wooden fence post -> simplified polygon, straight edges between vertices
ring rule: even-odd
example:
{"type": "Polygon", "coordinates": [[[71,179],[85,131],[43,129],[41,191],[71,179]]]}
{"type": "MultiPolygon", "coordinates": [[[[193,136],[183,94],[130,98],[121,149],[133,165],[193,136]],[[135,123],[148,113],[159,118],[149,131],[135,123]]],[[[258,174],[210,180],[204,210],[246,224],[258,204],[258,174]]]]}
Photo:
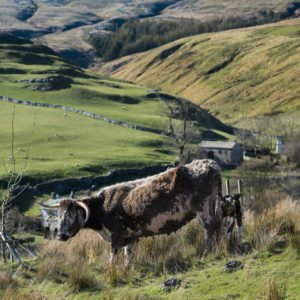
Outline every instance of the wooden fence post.
{"type": "Polygon", "coordinates": [[[240,179],[238,179],[238,192],[241,196],[240,195],[242,209],[244,208],[243,195],[243,191],[242,180],[240,179]]]}
{"type": "Polygon", "coordinates": [[[230,194],[230,183],[228,179],[226,179],[226,195],[230,194]]]}

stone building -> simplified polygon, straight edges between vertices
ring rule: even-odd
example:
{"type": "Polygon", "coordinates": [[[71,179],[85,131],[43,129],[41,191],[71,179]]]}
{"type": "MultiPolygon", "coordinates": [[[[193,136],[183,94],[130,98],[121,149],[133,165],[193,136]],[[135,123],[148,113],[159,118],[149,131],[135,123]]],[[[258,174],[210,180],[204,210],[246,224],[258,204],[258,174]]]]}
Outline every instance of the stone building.
{"type": "Polygon", "coordinates": [[[219,164],[228,165],[236,165],[240,164],[243,160],[243,150],[239,144],[235,142],[213,141],[203,141],[198,145],[205,154],[207,158],[210,158],[216,160],[219,164]]]}

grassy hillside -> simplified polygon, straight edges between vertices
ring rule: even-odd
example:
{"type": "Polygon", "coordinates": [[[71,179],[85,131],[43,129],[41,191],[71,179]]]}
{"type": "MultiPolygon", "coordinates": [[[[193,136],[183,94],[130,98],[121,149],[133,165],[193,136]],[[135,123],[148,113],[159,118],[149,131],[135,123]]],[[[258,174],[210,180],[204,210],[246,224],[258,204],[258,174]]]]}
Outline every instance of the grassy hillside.
{"type": "MultiPolygon", "coordinates": [[[[4,34],[0,34],[0,96],[10,97],[15,99],[48,104],[62,105],[100,115],[116,120],[154,129],[167,130],[168,117],[165,104],[153,91],[127,82],[96,75],[85,71],[66,62],[48,47],[33,44],[29,41],[4,34]]],[[[26,140],[34,120],[34,111],[37,115],[37,122],[30,153],[32,159],[29,172],[30,176],[37,178],[69,177],[73,175],[98,174],[110,169],[115,168],[158,164],[172,161],[174,157],[169,154],[165,141],[170,139],[164,136],[126,128],[73,113],[51,108],[17,105],[15,117],[16,142],[15,153],[20,162],[25,155],[25,148],[26,140]]],[[[1,160],[11,168],[10,156],[11,130],[11,124],[13,104],[1,101],[0,106],[1,146],[0,153],[1,160]]],[[[217,134],[224,134],[218,130],[222,124],[210,116],[204,111],[200,111],[202,118],[198,128],[203,131],[216,130],[217,134]]],[[[5,176],[5,168],[1,166],[0,177],[5,176]]]]}
{"type": "Polygon", "coordinates": [[[105,65],[99,70],[116,78],[129,80],[152,88],[165,90],[184,97],[207,109],[224,122],[234,124],[241,124],[245,118],[266,115],[294,114],[299,117],[300,111],[299,99],[300,95],[299,72],[300,50],[300,19],[295,19],[276,24],[195,36],[179,40],[148,52],[125,57],[105,65]]]}
{"type": "Polygon", "coordinates": [[[115,19],[142,18],[146,16],[157,19],[172,19],[191,18],[203,21],[210,20],[217,17],[226,18],[232,16],[239,16],[243,18],[247,18],[259,15],[265,12],[270,12],[274,13],[286,11],[290,1],[286,0],[275,1],[273,0],[264,1],[260,0],[250,1],[217,1],[183,0],[175,1],[171,0],[167,1],[153,0],[115,0],[111,1],[103,0],[73,0],[69,1],[63,0],[48,0],[44,1],[40,0],[36,1],[30,0],[20,1],[0,0],[0,28],[5,31],[25,37],[36,37],[44,43],[48,43],[50,47],[62,53],[66,57],[70,56],[64,52],[75,54],[79,52],[83,57],[80,62],[76,61],[82,66],[87,66],[90,61],[90,54],[91,46],[85,42],[88,31],[98,33],[111,21],[115,19]]]}
{"type": "MultiPolygon", "coordinates": [[[[85,174],[101,173],[112,168],[127,166],[149,165],[171,161],[173,157],[159,152],[164,146],[165,137],[126,128],[90,118],[73,113],[47,108],[17,105],[15,116],[15,146],[17,162],[21,164],[25,155],[27,137],[37,114],[37,120],[30,151],[31,162],[28,172],[31,177],[43,179],[47,178],[77,176],[85,174]]],[[[0,74],[1,96],[36,102],[63,105],[84,110],[122,121],[157,128],[165,128],[166,119],[161,108],[162,102],[156,98],[147,98],[147,90],[137,86],[88,73],[67,63],[49,48],[32,44],[27,41],[2,34],[0,38],[0,57],[1,61],[0,74]]],[[[11,133],[10,129],[13,109],[13,104],[0,101],[1,143],[0,158],[11,170],[10,153],[11,133]]],[[[0,177],[5,177],[5,168],[1,166],[0,177]]]]}
{"type": "MultiPolygon", "coordinates": [[[[15,116],[15,155],[18,171],[23,164],[26,153],[26,143],[36,115],[37,121],[29,153],[30,160],[28,169],[25,175],[42,181],[46,179],[98,174],[114,168],[148,165],[170,162],[174,157],[159,152],[164,148],[164,137],[162,136],[129,129],[102,121],[92,119],[72,113],[67,113],[66,117],[61,110],[32,107],[17,105],[15,116]]],[[[10,146],[11,140],[11,117],[13,110],[13,104],[0,102],[0,124],[1,128],[0,141],[1,145],[0,158],[6,165],[8,170],[12,170],[10,146]]],[[[0,178],[6,177],[6,171],[1,163],[0,178]]]]}

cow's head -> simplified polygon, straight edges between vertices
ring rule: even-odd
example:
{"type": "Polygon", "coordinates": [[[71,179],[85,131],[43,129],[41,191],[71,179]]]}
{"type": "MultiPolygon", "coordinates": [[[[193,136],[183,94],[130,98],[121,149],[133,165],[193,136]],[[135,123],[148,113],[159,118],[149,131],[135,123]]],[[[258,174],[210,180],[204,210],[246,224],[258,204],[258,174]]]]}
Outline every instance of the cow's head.
{"type": "Polygon", "coordinates": [[[222,211],[225,215],[229,215],[228,216],[232,214],[235,208],[236,201],[239,200],[239,199],[241,195],[239,194],[230,194],[221,198],[221,205],[222,211]]]}
{"type": "Polygon", "coordinates": [[[79,200],[62,200],[59,204],[51,206],[51,208],[59,208],[58,217],[58,232],[57,239],[61,241],[65,241],[72,237],[82,228],[83,228],[88,219],[89,219],[90,211],[87,205],[83,202],[79,200]]]}

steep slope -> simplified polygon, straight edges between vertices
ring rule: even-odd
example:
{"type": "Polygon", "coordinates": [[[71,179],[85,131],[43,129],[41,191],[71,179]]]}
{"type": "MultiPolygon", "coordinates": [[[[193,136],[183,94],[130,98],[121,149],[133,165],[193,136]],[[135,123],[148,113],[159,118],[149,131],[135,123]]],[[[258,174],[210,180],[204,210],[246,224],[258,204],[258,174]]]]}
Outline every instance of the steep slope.
{"type": "Polygon", "coordinates": [[[100,71],[111,75],[116,78],[130,80],[148,87],[168,91],[186,98],[207,109],[224,122],[234,124],[241,123],[245,117],[255,117],[261,115],[270,115],[274,116],[293,113],[300,116],[300,18],[275,24],[237,30],[233,30],[210,34],[205,34],[179,40],[148,52],[125,57],[103,66],[100,71]]]}

